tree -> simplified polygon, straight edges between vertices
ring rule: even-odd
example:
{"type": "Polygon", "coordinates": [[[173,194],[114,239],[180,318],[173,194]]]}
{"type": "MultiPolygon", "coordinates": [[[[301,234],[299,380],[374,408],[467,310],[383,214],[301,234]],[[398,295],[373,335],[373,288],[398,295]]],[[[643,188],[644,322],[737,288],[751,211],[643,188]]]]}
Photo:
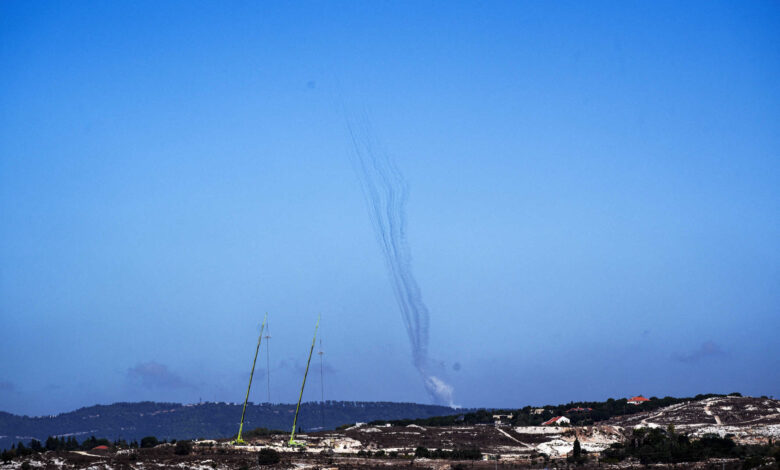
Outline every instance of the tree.
{"type": "Polygon", "coordinates": [[[89,450],[93,448],[97,445],[96,441],[96,437],[93,435],[86,439],[82,442],[81,446],[83,450],[89,450]]]}
{"type": "Polygon", "coordinates": [[[60,447],[60,441],[56,438],[52,436],[50,436],[46,439],[45,446],[46,450],[51,451],[55,451],[59,449],[60,447]]]}
{"type": "Polygon", "coordinates": [[[580,442],[577,437],[574,442],[573,451],[573,456],[575,460],[579,460],[581,457],[582,451],[580,442]]]}
{"type": "Polygon", "coordinates": [[[142,448],[150,448],[154,447],[159,444],[159,442],[156,437],[152,436],[146,436],[141,439],[140,446],[142,448]]]}
{"type": "Polygon", "coordinates": [[[26,448],[22,442],[19,442],[16,449],[16,454],[21,457],[24,456],[28,455],[32,453],[31,449],[26,448]]]}
{"type": "Polygon", "coordinates": [[[258,463],[261,465],[273,465],[279,463],[280,459],[279,453],[273,449],[269,448],[262,448],[258,453],[258,463]]]}
{"type": "Polygon", "coordinates": [[[430,456],[430,451],[425,447],[420,446],[416,448],[415,453],[415,457],[422,458],[429,458],[430,456]]]}
{"type": "Polygon", "coordinates": [[[174,453],[178,455],[188,455],[192,449],[191,442],[184,440],[177,441],[175,446],[174,453]]]}
{"type": "Polygon", "coordinates": [[[104,438],[99,439],[94,436],[91,436],[82,442],[81,448],[84,450],[90,450],[98,446],[103,445],[107,447],[111,447],[111,442],[104,438]]]}
{"type": "Polygon", "coordinates": [[[456,449],[451,452],[449,457],[453,459],[474,460],[482,460],[482,454],[479,448],[473,447],[475,448],[456,449]]]}
{"type": "Polygon", "coordinates": [[[0,455],[0,457],[6,465],[8,463],[15,457],[15,450],[11,449],[12,450],[4,450],[0,455]]]}
{"type": "Polygon", "coordinates": [[[571,456],[567,458],[567,462],[573,462],[577,464],[581,464],[581,463],[585,462],[586,458],[580,444],[578,438],[575,438],[572,454],[571,456]]]}
{"type": "Polygon", "coordinates": [[[30,443],[30,447],[33,452],[38,453],[45,451],[42,445],[41,442],[35,439],[32,439],[30,443]]]}

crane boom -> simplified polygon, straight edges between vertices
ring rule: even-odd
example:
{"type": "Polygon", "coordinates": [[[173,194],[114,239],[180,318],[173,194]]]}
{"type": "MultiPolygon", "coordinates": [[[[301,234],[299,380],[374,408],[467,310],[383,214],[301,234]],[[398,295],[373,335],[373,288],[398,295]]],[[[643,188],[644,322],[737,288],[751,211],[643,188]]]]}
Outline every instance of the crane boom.
{"type": "Polygon", "coordinates": [[[294,441],[294,436],[296,428],[298,413],[299,415],[300,406],[308,372],[313,350],[315,346],[317,333],[320,318],[318,315],[318,319],[315,328],[314,336],[310,350],[308,358],[304,376],[299,398],[296,408],[290,439],[288,443],[291,446],[305,446],[305,443],[299,442],[294,441]]]}
{"type": "Polygon", "coordinates": [[[252,367],[249,380],[249,383],[246,395],[245,401],[243,406],[240,424],[236,440],[235,439],[234,444],[238,445],[245,444],[247,443],[242,439],[242,432],[244,421],[245,413],[247,405],[251,387],[254,372],[257,358],[259,351],[263,334],[267,320],[267,312],[262,323],[252,367]]]}

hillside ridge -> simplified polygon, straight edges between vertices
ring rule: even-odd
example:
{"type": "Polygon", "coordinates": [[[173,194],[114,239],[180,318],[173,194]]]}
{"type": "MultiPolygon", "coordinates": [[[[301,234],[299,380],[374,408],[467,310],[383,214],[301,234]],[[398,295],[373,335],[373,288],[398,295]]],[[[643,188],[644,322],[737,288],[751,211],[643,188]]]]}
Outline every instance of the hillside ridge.
{"type": "MultiPolygon", "coordinates": [[[[141,402],[119,402],[108,405],[94,405],[67,412],[46,416],[22,416],[0,411],[0,449],[9,447],[14,443],[31,439],[44,440],[49,436],[73,436],[80,440],[93,436],[115,439],[137,440],[145,436],[153,435],[161,439],[178,439],[204,437],[216,438],[229,437],[236,434],[243,404],[222,402],[182,403],[145,401],[141,402]]],[[[382,402],[328,401],[302,403],[299,424],[304,430],[332,429],[346,423],[384,419],[417,419],[453,413],[453,409],[445,406],[410,403],[382,402]]],[[[273,403],[251,404],[247,406],[244,428],[249,429],[259,427],[289,430],[296,404],[273,403]]]]}

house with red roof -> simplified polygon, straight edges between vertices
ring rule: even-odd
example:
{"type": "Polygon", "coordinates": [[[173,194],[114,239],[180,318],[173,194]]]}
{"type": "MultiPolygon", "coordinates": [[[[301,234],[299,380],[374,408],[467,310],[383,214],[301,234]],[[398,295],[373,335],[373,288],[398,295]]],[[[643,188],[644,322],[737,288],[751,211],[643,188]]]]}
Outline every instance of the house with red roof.
{"type": "Polygon", "coordinates": [[[627,400],[627,403],[634,405],[638,405],[651,400],[640,395],[631,398],[627,400]]]}
{"type": "Polygon", "coordinates": [[[545,422],[541,424],[544,426],[559,425],[567,424],[570,424],[570,419],[564,416],[556,416],[545,422]]]}

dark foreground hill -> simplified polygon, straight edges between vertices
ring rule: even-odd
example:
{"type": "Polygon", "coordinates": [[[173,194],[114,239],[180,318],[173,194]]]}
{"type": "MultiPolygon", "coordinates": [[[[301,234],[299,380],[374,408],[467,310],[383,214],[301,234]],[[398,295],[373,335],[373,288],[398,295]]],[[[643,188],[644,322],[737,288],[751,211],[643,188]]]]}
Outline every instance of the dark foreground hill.
{"type": "MultiPolygon", "coordinates": [[[[43,441],[49,436],[74,436],[80,441],[92,436],[111,439],[139,440],[145,436],[155,436],[159,439],[179,439],[205,437],[212,438],[229,437],[236,434],[241,413],[241,405],[224,403],[207,403],[184,405],[177,403],[140,402],[93,406],[49,417],[29,417],[0,412],[0,449],[9,448],[12,443],[29,440],[33,438],[43,441]]],[[[298,421],[299,426],[306,430],[331,429],[347,423],[387,420],[423,418],[454,413],[450,407],[409,403],[328,401],[324,403],[303,403],[298,421]]],[[[295,404],[258,404],[247,406],[244,430],[260,427],[287,430],[291,428],[295,408],[295,404]]]]}

